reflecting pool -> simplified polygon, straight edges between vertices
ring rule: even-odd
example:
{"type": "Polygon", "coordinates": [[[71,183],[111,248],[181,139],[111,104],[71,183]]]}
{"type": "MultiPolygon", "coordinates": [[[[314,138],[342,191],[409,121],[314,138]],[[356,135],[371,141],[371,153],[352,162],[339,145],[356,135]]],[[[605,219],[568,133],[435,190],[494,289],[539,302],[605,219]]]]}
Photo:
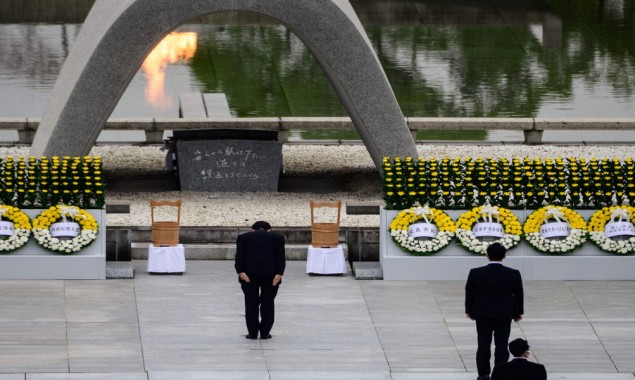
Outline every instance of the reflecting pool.
{"type": "MultiPolygon", "coordinates": [[[[408,116],[531,117],[635,117],[635,1],[625,0],[353,0],[353,4],[386,72],[404,114],[408,116]]],[[[299,39],[284,27],[270,20],[248,14],[226,13],[206,16],[190,21],[165,38],[141,67],[113,113],[113,117],[176,117],[178,113],[178,95],[189,92],[225,92],[233,116],[340,116],[346,113],[317,63],[299,39]]],[[[61,66],[92,4],[92,0],[7,0],[0,2],[0,117],[38,117],[42,112],[61,66]]]]}

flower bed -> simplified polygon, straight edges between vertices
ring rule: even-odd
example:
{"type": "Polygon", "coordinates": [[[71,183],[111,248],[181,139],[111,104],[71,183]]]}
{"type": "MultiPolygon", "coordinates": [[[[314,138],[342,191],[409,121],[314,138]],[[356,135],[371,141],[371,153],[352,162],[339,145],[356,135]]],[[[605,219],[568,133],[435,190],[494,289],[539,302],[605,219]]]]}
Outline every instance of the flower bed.
{"type": "Polygon", "coordinates": [[[512,209],[536,209],[548,205],[557,205],[579,209],[593,209],[621,204],[627,201],[635,205],[635,164],[631,158],[622,161],[614,159],[552,158],[515,158],[511,159],[465,158],[387,158],[383,162],[383,191],[386,208],[400,210],[417,204],[444,209],[468,209],[488,203],[512,209]]]}
{"type": "Polygon", "coordinates": [[[105,202],[104,183],[101,158],[88,156],[82,157],[51,157],[29,158],[8,156],[0,161],[0,200],[2,204],[15,206],[22,209],[47,208],[61,203],[75,206],[85,209],[92,208],[103,209],[105,202]]]}

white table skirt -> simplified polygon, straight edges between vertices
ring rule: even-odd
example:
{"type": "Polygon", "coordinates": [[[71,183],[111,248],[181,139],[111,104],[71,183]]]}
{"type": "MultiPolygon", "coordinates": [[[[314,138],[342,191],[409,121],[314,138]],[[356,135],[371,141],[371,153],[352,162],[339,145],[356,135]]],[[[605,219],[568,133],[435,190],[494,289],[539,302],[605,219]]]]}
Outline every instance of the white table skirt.
{"type": "Polygon", "coordinates": [[[343,274],[347,272],[347,267],[344,255],[344,251],[342,245],[339,245],[335,248],[316,248],[312,246],[308,246],[307,263],[306,273],[324,274],[343,274]]]}
{"type": "Polygon", "coordinates": [[[180,244],[174,247],[156,247],[150,243],[148,255],[148,272],[153,273],[181,273],[185,272],[185,263],[184,248],[182,244],[180,244]]]}

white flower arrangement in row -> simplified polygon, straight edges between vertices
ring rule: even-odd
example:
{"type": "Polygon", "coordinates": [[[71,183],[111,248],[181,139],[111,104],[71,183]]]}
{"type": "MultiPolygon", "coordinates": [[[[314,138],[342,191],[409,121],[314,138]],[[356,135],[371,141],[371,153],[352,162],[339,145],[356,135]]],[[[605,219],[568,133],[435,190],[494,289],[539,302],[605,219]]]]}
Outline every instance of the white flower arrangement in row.
{"type": "Polygon", "coordinates": [[[462,214],[457,221],[455,233],[459,241],[458,243],[470,252],[478,254],[485,254],[488,246],[496,241],[501,244],[508,250],[515,247],[520,243],[522,232],[522,227],[517,217],[508,209],[487,204],[482,206],[476,207],[462,214]],[[498,238],[493,241],[484,241],[479,239],[481,234],[473,229],[477,223],[485,223],[483,227],[494,230],[486,232],[490,235],[498,238]]]}
{"type": "Polygon", "coordinates": [[[610,207],[605,207],[595,212],[592,216],[588,224],[589,238],[593,242],[601,249],[608,252],[622,255],[635,253],[635,228],[633,223],[635,223],[635,208],[630,206],[614,206],[610,207]],[[625,240],[618,240],[618,238],[625,240]]]}
{"type": "Polygon", "coordinates": [[[635,207],[619,206],[605,207],[595,212],[588,223],[578,212],[563,206],[545,206],[531,213],[522,227],[517,217],[508,209],[487,204],[467,211],[461,215],[454,225],[445,211],[427,207],[413,207],[400,212],[391,222],[390,233],[393,240],[401,249],[414,255],[427,255],[437,252],[447,246],[454,235],[458,238],[458,244],[474,254],[485,254],[487,247],[494,242],[499,242],[508,249],[516,247],[523,237],[538,252],[557,255],[569,253],[583,245],[588,237],[601,249],[609,253],[625,255],[635,253],[635,207]]]}
{"type": "Polygon", "coordinates": [[[587,225],[583,217],[577,212],[566,207],[558,206],[546,206],[532,212],[524,223],[523,230],[525,234],[525,240],[537,251],[549,254],[563,254],[568,253],[582,246],[587,239],[587,225]]]}
{"type": "Polygon", "coordinates": [[[57,205],[59,206],[53,206],[39,214],[33,221],[33,234],[38,243],[43,247],[54,252],[64,254],[71,254],[81,250],[96,240],[98,231],[98,224],[92,215],[86,211],[75,206],[57,205]],[[62,221],[66,222],[69,220],[78,224],[80,228],[80,232],[76,236],[66,240],[53,236],[50,229],[51,225],[62,221]]]}
{"type": "Polygon", "coordinates": [[[0,227],[2,230],[1,236],[8,236],[4,239],[0,239],[0,254],[4,254],[12,252],[22,247],[28,242],[31,231],[31,223],[29,217],[22,211],[18,208],[6,205],[0,205],[0,217],[9,221],[0,221],[0,227]]]}
{"type": "Polygon", "coordinates": [[[400,212],[392,221],[390,227],[390,234],[394,242],[403,250],[413,255],[418,256],[429,255],[437,252],[446,247],[450,242],[454,234],[455,225],[451,218],[443,211],[435,208],[429,208],[427,205],[423,207],[413,207],[400,212]]]}

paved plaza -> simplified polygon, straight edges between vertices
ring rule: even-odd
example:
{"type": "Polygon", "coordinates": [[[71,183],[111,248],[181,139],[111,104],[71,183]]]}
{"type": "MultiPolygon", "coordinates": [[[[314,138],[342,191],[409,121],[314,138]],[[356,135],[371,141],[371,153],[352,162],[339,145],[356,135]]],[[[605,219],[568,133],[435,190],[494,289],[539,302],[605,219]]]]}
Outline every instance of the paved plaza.
{"type": "MultiPolygon", "coordinates": [[[[421,379],[460,380],[475,379],[476,334],[473,322],[466,319],[463,309],[463,281],[357,281],[350,273],[343,276],[307,276],[304,261],[290,261],[278,298],[273,339],[252,341],[244,338],[243,299],[231,261],[188,261],[185,275],[147,275],[145,261],[135,261],[135,280],[71,281],[0,281],[0,380],[42,380],[65,379],[81,380],[256,379],[384,379],[407,380],[421,379]]],[[[546,365],[550,379],[609,380],[635,379],[635,281],[542,282],[534,281],[525,283],[526,297],[525,320],[513,326],[511,337],[525,337],[531,345],[535,360],[546,365]]]]}

